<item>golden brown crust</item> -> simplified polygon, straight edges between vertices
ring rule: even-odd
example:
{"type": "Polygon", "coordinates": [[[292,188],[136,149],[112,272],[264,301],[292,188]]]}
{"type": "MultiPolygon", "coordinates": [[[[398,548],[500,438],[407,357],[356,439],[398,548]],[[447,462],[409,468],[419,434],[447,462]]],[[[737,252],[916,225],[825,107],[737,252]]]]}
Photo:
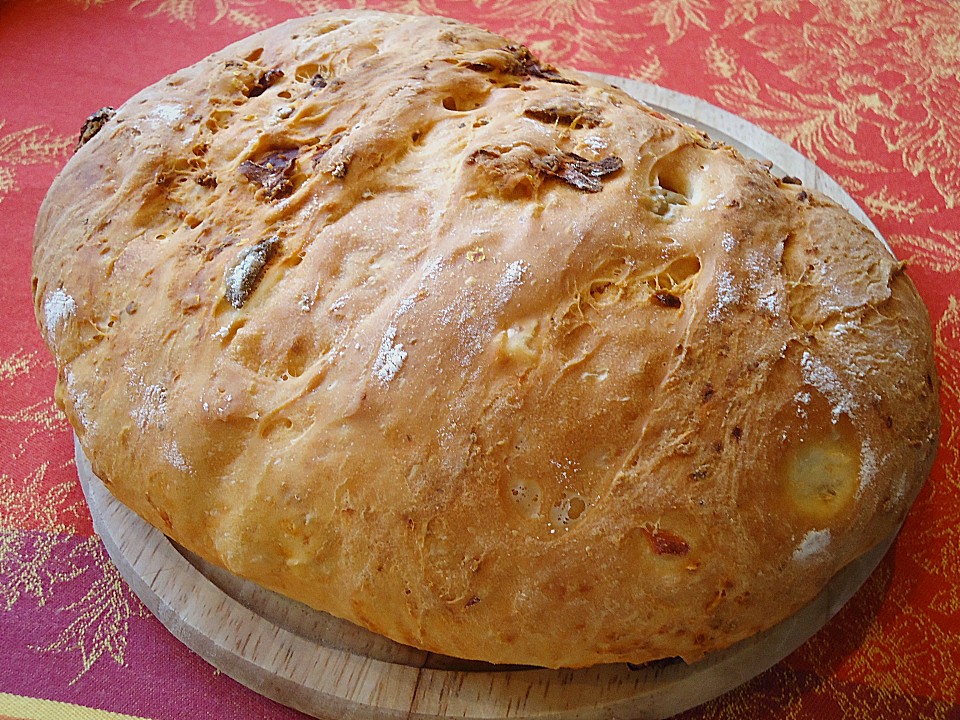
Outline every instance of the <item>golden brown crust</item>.
{"type": "Polygon", "coordinates": [[[680,656],[690,661],[772,625],[805,604],[835,572],[898,527],[931,466],[938,430],[936,382],[927,314],[901,266],[874,236],[826,198],[775,178],[761,166],[587,77],[550,68],[501,37],[447,20],[346,11],[292,21],[236,44],[136,95],[87,140],[54,183],[38,219],[34,257],[36,316],[59,366],[58,396],[98,474],[121,500],[182,544],[239,574],[400,641],[452,656],[557,667],[680,656]]]}

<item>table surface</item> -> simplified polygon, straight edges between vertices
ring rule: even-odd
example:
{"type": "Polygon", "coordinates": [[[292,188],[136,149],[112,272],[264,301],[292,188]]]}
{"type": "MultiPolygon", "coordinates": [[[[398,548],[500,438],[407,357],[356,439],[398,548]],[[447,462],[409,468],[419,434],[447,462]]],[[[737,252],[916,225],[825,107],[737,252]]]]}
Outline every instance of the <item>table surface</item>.
{"type": "Polygon", "coordinates": [[[931,314],[942,393],[943,427],[939,459],[897,542],[863,589],[825,629],[782,663],[733,692],[683,716],[687,720],[706,718],[960,718],[960,108],[960,4],[933,0],[748,0],[726,3],[691,0],[273,0],[0,0],[0,246],[5,262],[0,269],[4,318],[0,333],[0,718],[145,718],[157,720],[239,717],[285,720],[306,717],[254,694],[208,665],[176,641],[147,611],[121,580],[95,534],[77,479],[70,427],[52,399],[55,369],[36,329],[32,308],[30,258],[33,223],[47,187],[72,152],[82,120],[103,105],[119,105],[137,90],[245,35],[295,15],[346,5],[445,15],[480,24],[523,42],[546,62],[645,80],[704,99],[760,125],[818,163],[860,204],[908,267],[931,314]]]}

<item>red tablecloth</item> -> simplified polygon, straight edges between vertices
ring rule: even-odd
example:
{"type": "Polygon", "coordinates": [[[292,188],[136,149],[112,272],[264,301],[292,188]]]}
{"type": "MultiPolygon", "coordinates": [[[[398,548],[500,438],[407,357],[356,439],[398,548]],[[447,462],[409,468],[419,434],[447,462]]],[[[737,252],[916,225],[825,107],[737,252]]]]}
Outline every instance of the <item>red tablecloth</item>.
{"type": "MultiPolygon", "coordinates": [[[[771,671],[685,718],[960,718],[960,191],[960,4],[933,0],[749,0],[728,3],[688,0],[371,0],[354,4],[383,9],[446,15],[478,23],[522,41],[550,63],[643,79],[708,100],[764,127],[802,151],[835,177],[865,209],[900,256],[910,260],[910,272],[930,310],[942,384],[944,423],[939,460],[896,545],[861,592],[820,634],[771,671]]],[[[169,635],[122,582],[95,534],[76,478],[70,429],[52,399],[55,370],[35,328],[31,296],[30,253],[33,225],[44,191],[71,153],[84,118],[102,105],[118,105],[140,88],[246,34],[294,15],[351,3],[294,0],[1,0],[0,5],[0,237],[3,322],[0,337],[0,717],[112,717],[105,710],[158,720],[241,717],[278,719],[303,717],[243,688],[199,659],[169,635]]]]}

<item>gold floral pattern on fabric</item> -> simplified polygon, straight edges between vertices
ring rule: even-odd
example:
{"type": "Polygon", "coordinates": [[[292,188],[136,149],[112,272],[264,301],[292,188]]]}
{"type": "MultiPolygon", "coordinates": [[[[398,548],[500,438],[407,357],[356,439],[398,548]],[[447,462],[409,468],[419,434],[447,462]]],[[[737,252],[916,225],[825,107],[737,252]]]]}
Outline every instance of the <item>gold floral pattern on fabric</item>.
{"type": "Polygon", "coordinates": [[[5,198],[18,189],[17,174],[22,166],[46,163],[61,162],[66,159],[68,150],[74,141],[57,135],[48,127],[40,125],[14,131],[5,132],[6,122],[0,117],[0,207],[4,202],[5,198]]]}
{"type": "MultiPolygon", "coordinates": [[[[261,29],[270,24],[269,16],[257,11],[256,7],[263,3],[249,0],[215,0],[215,14],[209,22],[212,24],[224,19],[241,27],[251,30],[261,29]]],[[[147,17],[163,16],[171,20],[181,22],[191,28],[195,28],[200,10],[196,0],[132,0],[131,9],[142,6],[147,10],[147,17]]]]}
{"type": "MultiPolygon", "coordinates": [[[[764,127],[819,163],[859,201],[907,265],[930,308],[942,391],[943,421],[940,458],[891,552],[861,591],[826,628],[784,662],[731,693],[683,716],[684,720],[760,718],[775,720],[924,718],[953,720],[960,698],[960,392],[960,3],[937,0],[855,0],[746,0],[724,3],[692,0],[340,0],[68,0],[62,4],[95,26],[103,12],[143,31],[176,29],[186,50],[212,32],[220,45],[289,17],[337,7],[356,7],[444,15],[479,24],[523,42],[547,62],[636,78],[702,97],[764,127]]],[[[135,621],[147,612],[122,581],[93,532],[76,480],[66,420],[52,401],[53,370],[38,334],[0,347],[0,458],[0,622],[25,608],[43,608],[47,624],[29,645],[34,656],[70,668],[65,683],[98,676],[98,669],[126,664],[135,621]]],[[[14,101],[0,109],[0,213],[22,217],[21,232],[32,223],[36,208],[26,201],[31,182],[47,184],[73,150],[78,130],[98,91],[87,89],[63,100],[77,105],[75,122],[67,122],[68,109],[24,121],[10,114],[14,101]]]]}
{"type": "Polygon", "coordinates": [[[53,582],[60,584],[79,582],[85,589],[84,595],[60,609],[60,615],[68,622],[51,642],[34,646],[40,653],[56,653],[79,656],[80,663],[74,681],[89,671],[98,660],[109,657],[118,665],[124,665],[131,619],[148,617],[149,613],[131,591],[108,556],[99,538],[93,537],[67,547],[62,547],[59,560],[62,565],[53,582]]]}
{"type": "MultiPolygon", "coordinates": [[[[816,0],[813,13],[800,22],[786,22],[778,15],[769,18],[759,11],[750,13],[755,23],[745,28],[743,39],[779,71],[776,77],[762,80],[738,62],[735,50],[714,48],[707,60],[709,68],[723,82],[712,85],[720,103],[762,123],[816,161],[823,159],[854,173],[882,173],[887,169],[860,153],[859,136],[873,135],[888,152],[898,155],[903,167],[915,176],[928,175],[947,209],[960,203],[960,127],[951,119],[953,114],[943,103],[960,92],[960,6],[954,3],[927,3],[922,16],[905,4],[873,0],[847,4],[816,0]],[[717,51],[724,53],[724,62],[717,62],[717,51]]],[[[789,15],[791,2],[776,10],[789,15]]]]}
{"type": "Polygon", "coordinates": [[[5,528],[0,528],[0,611],[11,611],[17,603],[27,603],[39,607],[51,606],[56,621],[46,626],[47,633],[39,633],[31,647],[36,653],[69,655],[69,665],[75,668],[72,683],[89,671],[98,660],[107,656],[120,666],[124,664],[131,618],[148,617],[147,611],[130,590],[107,555],[98,537],[79,538],[72,535],[5,528]],[[75,597],[79,588],[84,591],[80,597],[75,597]]]}
{"type": "Polygon", "coordinates": [[[146,611],[123,582],[99,539],[89,532],[89,511],[76,483],[76,468],[71,458],[62,469],[45,460],[37,466],[14,475],[9,472],[24,464],[25,457],[43,456],[30,450],[51,437],[69,432],[69,425],[49,395],[18,409],[14,407],[17,386],[32,387],[37,375],[43,375],[53,364],[44,354],[20,349],[0,360],[0,429],[7,444],[2,448],[5,469],[0,475],[0,575],[0,612],[9,612],[19,604],[52,609],[57,622],[49,624],[49,634],[38,634],[32,647],[36,653],[68,655],[76,669],[74,680],[86,673],[100,658],[107,657],[123,665],[130,618],[146,616],[146,611]]]}
{"type": "Polygon", "coordinates": [[[707,15],[710,8],[710,0],[663,0],[658,2],[638,2],[632,10],[628,11],[630,15],[645,19],[651,26],[661,26],[667,31],[667,43],[673,43],[683,38],[688,28],[692,25],[705,30],[710,30],[707,15]]]}
{"type": "Polygon", "coordinates": [[[13,381],[21,375],[29,373],[31,368],[35,366],[39,361],[40,352],[36,350],[27,351],[21,348],[17,350],[11,355],[0,359],[0,383],[7,381],[13,381]]]}
{"type": "MultiPolygon", "coordinates": [[[[952,562],[944,562],[944,568],[947,572],[942,579],[950,585],[949,591],[960,598],[960,297],[951,294],[947,299],[947,308],[934,326],[934,339],[938,362],[938,372],[941,384],[941,409],[943,416],[943,424],[940,441],[940,457],[943,464],[945,481],[936,488],[943,506],[937,508],[937,514],[949,509],[949,513],[944,512],[943,525],[949,525],[948,532],[952,535],[950,547],[952,562]]],[[[954,617],[956,625],[960,626],[960,605],[954,617]]]]}
{"type": "Polygon", "coordinates": [[[899,189],[893,190],[887,187],[882,187],[878,190],[869,192],[862,198],[866,209],[872,216],[886,219],[890,219],[900,222],[911,222],[913,218],[920,214],[923,209],[923,202],[920,197],[912,196],[908,190],[899,189]]]}
{"type": "Polygon", "coordinates": [[[24,436],[12,454],[12,458],[18,458],[27,451],[29,441],[39,433],[67,429],[66,418],[55,404],[52,398],[45,398],[26,407],[13,412],[0,412],[0,423],[8,423],[12,426],[22,428],[24,436]]]}
{"type": "MultiPolygon", "coordinates": [[[[923,266],[937,273],[946,274],[954,273],[960,275],[960,231],[948,231],[940,233],[931,233],[931,235],[897,235],[892,237],[891,241],[896,244],[902,257],[912,264],[923,266]]],[[[941,350],[947,350],[950,345],[944,344],[941,350]]]]}

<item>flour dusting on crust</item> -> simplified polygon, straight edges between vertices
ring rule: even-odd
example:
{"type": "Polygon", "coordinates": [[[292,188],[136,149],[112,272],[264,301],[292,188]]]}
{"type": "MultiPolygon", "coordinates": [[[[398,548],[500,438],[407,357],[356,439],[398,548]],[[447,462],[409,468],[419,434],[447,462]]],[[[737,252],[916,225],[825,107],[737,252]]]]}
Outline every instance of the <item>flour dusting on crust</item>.
{"type": "Polygon", "coordinates": [[[400,370],[407,357],[407,353],[403,348],[403,344],[394,342],[398,331],[396,326],[390,326],[384,334],[373,369],[374,374],[384,386],[392,380],[400,370]]]}
{"type": "Polygon", "coordinates": [[[129,379],[128,383],[134,400],[130,408],[130,416],[136,423],[141,432],[147,432],[149,428],[154,427],[162,429],[166,426],[169,414],[167,399],[167,390],[165,386],[159,383],[147,384],[141,374],[129,365],[124,365],[129,379]]]}
{"type": "Polygon", "coordinates": [[[716,290],[716,300],[713,306],[708,310],[708,317],[713,322],[719,322],[741,299],[742,292],[734,274],[728,270],[720,270],[716,276],[717,281],[716,290]]]}
{"type": "Polygon", "coordinates": [[[837,423],[841,415],[845,414],[851,417],[857,405],[853,395],[841,380],[837,373],[808,351],[804,351],[801,360],[801,366],[804,382],[813,387],[826,397],[831,404],[832,422],[837,423]]]}
{"type": "Polygon", "coordinates": [[[55,340],[60,329],[67,321],[75,316],[77,308],[75,300],[60,287],[47,296],[44,304],[45,324],[47,331],[51,340],[55,340]]]}
{"type": "Polygon", "coordinates": [[[832,536],[829,529],[823,529],[821,530],[812,530],[807,533],[794,551],[793,556],[794,560],[800,562],[806,562],[812,560],[826,552],[832,540],[832,536]]]}
{"type": "Polygon", "coordinates": [[[86,390],[82,390],[78,387],[74,373],[70,369],[66,373],[66,387],[68,394],[72,397],[74,411],[83,428],[86,433],[94,432],[96,428],[96,422],[91,418],[88,406],[89,402],[89,394],[86,390]]]}

